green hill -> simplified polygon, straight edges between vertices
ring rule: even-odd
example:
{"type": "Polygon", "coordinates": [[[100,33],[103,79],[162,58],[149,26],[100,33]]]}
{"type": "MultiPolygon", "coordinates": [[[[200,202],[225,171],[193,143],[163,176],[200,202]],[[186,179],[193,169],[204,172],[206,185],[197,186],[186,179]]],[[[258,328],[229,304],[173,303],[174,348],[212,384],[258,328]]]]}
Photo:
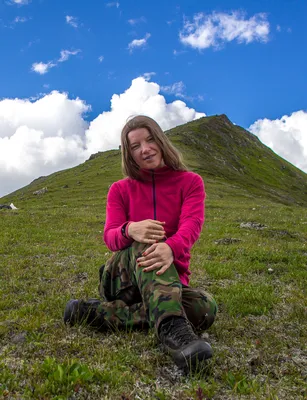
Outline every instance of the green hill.
{"type": "Polygon", "coordinates": [[[277,155],[270,149],[261,143],[257,137],[242,128],[231,123],[225,114],[220,116],[202,118],[170,130],[168,134],[172,141],[182,152],[192,167],[205,177],[215,177],[223,179],[229,183],[235,183],[252,193],[288,204],[296,203],[307,206],[307,175],[277,155]]]}
{"type": "MultiPolygon", "coordinates": [[[[172,142],[183,154],[188,167],[202,175],[205,180],[212,180],[240,186],[242,190],[261,197],[268,198],[286,204],[307,205],[307,174],[297,168],[277,155],[270,149],[261,143],[257,137],[244,129],[231,123],[225,114],[219,116],[205,117],[169,130],[167,134],[172,142]]],[[[92,155],[89,160],[75,168],[58,172],[47,177],[38,178],[29,185],[4,198],[4,201],[18,201],[22,192],[22,199],[29,195],[32,197],[32,192],[44,186],[48,186],[48,190],[61,192],[62,184],[69,186],[66,194],[75,193],[77,186],[84,194],[84,189],[98,191],[102,188],[101,178],[107,179],[111,182],[122,177],[120,167],[120,151],[113,151],[103,152],[92,155]]]]}
{"type": "Polygon", "coordinates": [[[119,150],[98,153],[79,166],[36,179],[31,184],[0,199],[1,204],[14,203],[18,210],[0,209],[0,398],[17,399],[234,399],[302,399],[306,397],[304,389],[306,360],[307,214],[307,175],[276,155],[249,132],[231,123],[225,115],[203,118],[167,131],[171,140],[181,151],[188,167],[202,175],[206,185],[206,222],[201,236],[193,249],[191,268],[193,272],[191,286],[203,286],[217,298],[219,313],[216,323],[207,331],[216,355],[197,376],[187,377],[177,371],[171,360],[160,351],[153,333],[131,332],[97,333],[85,327],[66,328],[61,320],[67,299],[97,296],[98,269],[111,255],[101,240],[105,217],[105,203],[109,185],[122,177],[119,150]],[[38,196],[32,193],[47,186],[47,192],[38,196]]]}

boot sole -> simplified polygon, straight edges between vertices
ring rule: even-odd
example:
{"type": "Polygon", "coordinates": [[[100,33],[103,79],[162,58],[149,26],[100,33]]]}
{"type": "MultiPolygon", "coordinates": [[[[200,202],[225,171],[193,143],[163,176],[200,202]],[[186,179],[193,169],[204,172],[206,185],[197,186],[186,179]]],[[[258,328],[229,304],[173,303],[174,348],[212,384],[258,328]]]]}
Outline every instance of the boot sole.
{"type": "Polygon", "coordinates": [[[206,360],[212,357],[213,354],[212,349],[209,343],[202,341],[195,341],[178,350],[168,349],[174,360],[177,366],[182,369],[193,369],[206,360]]]}

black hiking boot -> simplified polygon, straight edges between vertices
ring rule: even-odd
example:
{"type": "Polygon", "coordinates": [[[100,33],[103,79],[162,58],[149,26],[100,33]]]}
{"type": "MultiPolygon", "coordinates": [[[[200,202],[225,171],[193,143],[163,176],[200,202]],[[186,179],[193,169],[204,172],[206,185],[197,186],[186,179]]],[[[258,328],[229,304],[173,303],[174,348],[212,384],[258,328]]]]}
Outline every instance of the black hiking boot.
{"type": "Polygon", "coordinates": [[[187,372],[196,369],[200,363],[212,357],[213,352],[209,343],[204,340],[199,338],[194,332],[188,320],[183,317],[173,317],[163,322],[162,320],[159,330],[159,337],[165,349],[172,357],[177,366],[187,372]]]}
{"type": "Polygon", "coordinates": [[[64,323],[73,326],[77,324],[85,323],[86,324],[97,328],[101,327],[104,323],[104,317],[97,315],[96,311],[97,307],[100,303],[100,301],[96,299],[89,299],[88,301],[71,299],[66,305],[64,312],[64,323]]]}

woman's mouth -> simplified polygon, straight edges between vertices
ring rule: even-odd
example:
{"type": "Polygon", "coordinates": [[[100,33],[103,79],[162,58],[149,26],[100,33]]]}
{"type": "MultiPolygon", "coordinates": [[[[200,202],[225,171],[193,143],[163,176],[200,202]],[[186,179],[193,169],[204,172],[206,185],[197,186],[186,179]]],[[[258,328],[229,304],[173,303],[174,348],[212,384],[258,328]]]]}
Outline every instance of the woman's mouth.
{"type": "Polygon", "coordinates": [[[148,161],[152,159],[154,156],[155,155],[150,155],[148,156],[143,159],[144,161],[148,161]]]}

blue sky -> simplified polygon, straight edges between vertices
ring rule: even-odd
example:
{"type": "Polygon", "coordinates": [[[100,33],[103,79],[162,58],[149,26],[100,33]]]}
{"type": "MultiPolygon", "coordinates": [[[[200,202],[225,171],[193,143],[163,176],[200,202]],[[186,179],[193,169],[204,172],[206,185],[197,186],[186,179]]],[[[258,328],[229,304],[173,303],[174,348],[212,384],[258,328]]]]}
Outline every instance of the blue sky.
{"type": "Polygon", "coordinates": [[[83,150],[96,151],[118,146],[119,126],[113,132],[112,121],[124,121],[128,112],[152,114],[165,129],[203,115],[226,114],[235,123],[249,129],[276,152],[307,172],[307,116],[306,112],[307,90],[307,54],[305,50],[307,40],[307,2],[300,0],[215,1],[187,0],[126,1],[78,0],[0,0],[1,59],[0,68],[0,174],[0,195],[27,183],[39,172],[49,173],[82,162],[87,155],[83,150]],[[24,172],[20,158],[24,157],[29,172],[24,172]],[[99,139],[98,134],[112,136],[112,140],[99,139]],[[113,95],[117,108],[109,106],[113,95]],[[75,149],[76,157],[69,153],[69,146],[75,149]],[[49,118],[54,130],[45,127],[49,118]],[[53,143],[60,138],[64,140],[53,147],[53,143]],[[63,120],[67,115],[67,124],[63,126],[63,120]],[[121,95],[128,91],[127,99],[121,95]],[[115,114],[113,120],[108,112],[115,114]],[[143,108],[142,98],[147,105],[143,108]]]}

